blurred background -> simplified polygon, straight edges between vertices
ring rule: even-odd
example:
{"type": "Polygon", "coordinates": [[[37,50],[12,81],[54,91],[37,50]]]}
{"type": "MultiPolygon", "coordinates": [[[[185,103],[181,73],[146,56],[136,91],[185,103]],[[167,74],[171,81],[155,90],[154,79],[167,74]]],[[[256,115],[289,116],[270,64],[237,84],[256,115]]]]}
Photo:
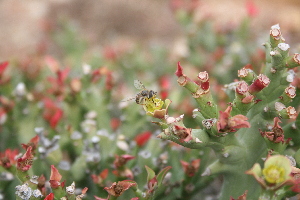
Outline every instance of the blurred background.
{"type": "MultiPolygon", "coordinates": [[[[195,79],[200,70],[209,72],[211,90],[220,110],[225,110],[228,102],[234,98],[233,90],[225,94],[224,85],[233,82],[237,77],[237,70],[250,63],[256,73],[265,64],[265,53],[261,44],[268,40],[271,25],[279,24],[284,37],[291,48],[292,53],[300,51],[300,0],[226,0],[52,0],[0,0],[0,86],[0,152],[10,148],[20,148],[20,143],[26,143],[37,134],[34,131],[36,127],[44,127],[45,131],[44,135],[50,139],[60,135],[60,148],[48,153],[56,156],[38,157],[43,167],[38,164],[34,165],[34,171],[36,175],[44,174],[49,177],[50,164],[57,165],[67,179],[69,185],[74,179],[79,187],[89,187],[89,197],[96,195],[103,197],[108,194],[102,188],[110,183],[125,178],[111,173],[103,183],[92,184],[90,174],[98,174],[105,169],[113,170],[114,154],[131,154],[137,157],[127,165],[134,175],[134,179],[140,185],[145,184],[146,171],[141,167],[145,165],[153,168],[157,172],[167,166],[173,166],[170,182],[158,194],[167,200],[186,198],[186,192],[181,183],[185,175],[179,160],[189,161],[201,158],[201,165],[194,179],[189,179],[196,186],[189,194],[192,199],[201,193],[210,199],[217,199],[220,188],[220,179],[206,178],[198,181],[197,176],[203,173],[207,166],[214,161],[214,156],[208,148],[193,150],[183,148],[171,142],[161,140],[155,137],[161,132],[161,128],[151,122],[153,118],[146,115],[142,108],[133,102],[122,102],[122,99],[135,96],[138,91],[133,85],[133,80],[140,79],[148,88],[158,92],[159,99],[172,99],[172,105],[168,110],[168,115],[177,117],[184,113],[185,126],[191,128],[198,128],[202,126],[193,115],[193,110],[197,107],[189,92],[179,87],[174,74],[179,60],[186,75],[195,79]],[[86,160],[86,165],[82,166],[83,160],[94,151],[97,159],[86,160]],[[94,136],[99,137],[100,150],[92,145],[94,136]],[[64,162],[68,164],[68,169],[59,166],[64,162]],[[167,199],[164,190],[171,196],[167,199]]],[[[3,190],[7,199],[13,199],[16,182],[7,179],[7,184],[0,187],[0,195],[3,190]]]]}
{"type": "MultiPolygon", "coordinates": [[[[48,54],[60,55],[60,49],[56,46],[51,34],[61,29],[61,23],[67,21],[78,34],[87,44],[88,50],[95,53],[105,45],[124,45],[133,42],[138,42],[149,45],[166,45],[171,48],[179,41],[183,33],[181,28],[176,21],[172,12],[171,5],[171,1],[167,0],[54,0],[29,0],[25,1],[15,0],[0,0],[0,59],[3,60],[14,57],[18,57],[35,52],[37,48],[44,51],[48,54]]],[[[253,2],[257,8],[257,13],[251,23],[254,32],[262,31],[262,35],[266,33],[270,26],[279,23],[282,28],[289,32],[289,37],[295,38],[299,35],[300,27],[300,1],[296,0],[274,0],[270,1],[266,0],[254,0],[253,2]]],[[[225,1],[217,0],[211,0],[209,1],[201,1],[201,5],[198,12],[198,18],[205,16],[210,16],[217,25],[226,26],[234,26],[247,15],[246,8],[248,1],[244,0],[229,0],[225,1]]]]}

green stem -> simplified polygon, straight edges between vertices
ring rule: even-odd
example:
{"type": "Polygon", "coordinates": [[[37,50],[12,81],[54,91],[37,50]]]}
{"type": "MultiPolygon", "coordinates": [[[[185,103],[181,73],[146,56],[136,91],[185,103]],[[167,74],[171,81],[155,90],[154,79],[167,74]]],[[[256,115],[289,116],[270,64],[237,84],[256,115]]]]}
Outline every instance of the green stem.
{"type": "Polygon", "coordinates": [[[260,188],[259,184],[257,184],[254,178],[242,172],[247,170],[245,164],[244,166],[240,166],[240,170],[235,172],[231,173],[224,174],[224,180],[221,194],[219,199],[222,200],[227,200],[231,198],[229,197],[233,197],[235,199],[244,194],[247,189],[248,193],[247,198],[249,195],[249,199],[258,199],[259,192],[260,188]]]}
{"type": "Polygon", "coordinates": [[[259,200],[267,200],[265,199],[274,200],[280,200],[281,198],[279,199],[275,197],[275,192],[270,190],[262,190],[262,191],[259,197],[259,200]]]}
{"type": "Polygon", "coordinates": [[[111,196],[107,199],[110,200],[115,200],[119,197],[113,196],[111,196]]]}
{"type": "Polygon", "coordinates": [[[146,199],[144,198],[142,193],[144,193],[139,189],[138,189],[134,191],[135,195],[140,199],[142,199],[140,200],[146,199]]]}
{"type": "Polygon", "coordinates": [[[29,176],[28,171],[26,171],[24,172],[20,170],[16,170],[16,175],[18,179],[19,179],[22,184],[29,180],[29,176]]]}

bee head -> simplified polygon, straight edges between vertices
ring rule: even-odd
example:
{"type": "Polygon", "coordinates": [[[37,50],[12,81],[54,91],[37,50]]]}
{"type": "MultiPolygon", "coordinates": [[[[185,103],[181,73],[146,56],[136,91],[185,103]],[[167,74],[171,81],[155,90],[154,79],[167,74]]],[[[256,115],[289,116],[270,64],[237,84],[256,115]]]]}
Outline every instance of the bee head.
{"type": "Polygon", "coordinates": [[[149,98],[155,97],[157,93],[158,92],[154,92],[153,90],[150,90],[148,96],[149,94],[149,98]]]}

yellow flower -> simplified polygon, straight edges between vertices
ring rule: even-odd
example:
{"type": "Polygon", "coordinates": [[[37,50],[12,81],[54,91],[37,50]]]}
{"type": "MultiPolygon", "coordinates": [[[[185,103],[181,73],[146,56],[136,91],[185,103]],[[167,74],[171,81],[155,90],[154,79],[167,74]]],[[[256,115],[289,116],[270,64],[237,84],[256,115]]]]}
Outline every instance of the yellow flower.
{"type": "Polygon", "coordinates": [[[281,167],[273,165],[272,167],[272,165],[267,168],[264,168],[262,172],[264,176],[266,181],[269,183],[274,184],[283,182],[285,179],[285,175],[286,173],[283,167],[281,167]]]}
{"type": "Polygon", "coordinates": [[[143,106],[144,110],[148,113],[154,114],[152,113],[155,113],[153,112],[157,110],[161,110],[161,109],[164,104],[164,103],[161,99],[157,98],[150,98],[149,100],[148,98],[143,106]]]}
{"type": "Polygon", "coordinates": [[[264,164],[264,168],[262,170],[260,165],[256,162],[254,165],[250,170],[246,171],[247,174],[252,175],[265,190],[270,190],[275,191],[282,187],[286,185],[293,185],[294,183],[293,179],[291,175],[292,169],[290,162],[290,161],[287,157],[280,155],[275,155],[273,156],[269,156],[266,160],[264,164]]]}
{"type": "Polygon", "coordinates": [[[291,171],[290,161],[284,156],[278,155],[274,155],[276,156],[272,156],[267,159],[264,165],[264,169],[262,171],[264,178],[268,183],[272,184],[276,184],[281,183],[289,179],[290,179],[290,175],[291,171]]]}

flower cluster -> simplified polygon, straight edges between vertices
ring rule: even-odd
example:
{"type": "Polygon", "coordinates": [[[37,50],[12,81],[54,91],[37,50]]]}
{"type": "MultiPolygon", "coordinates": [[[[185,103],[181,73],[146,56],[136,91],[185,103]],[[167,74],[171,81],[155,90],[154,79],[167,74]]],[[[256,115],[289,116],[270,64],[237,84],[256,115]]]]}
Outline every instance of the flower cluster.
{"type": "Polygon", "coordinates": [[[48,34],[57,37],[64,54],[59,59],[44,52],[38,52],[32,58],[0,62],[0,199],[32,199],[55,200],[85,199],[110,200],[119,199],[144,200],[167,199],[196,199],[209,197],[215,199],[284,199],[300,194],[300,166],[299,92],[300,84],[296,67],[300,65],[300,54],[288,54],[292,49],[285,39],[279,25],[272,25],[268,41],[264,43],[265,50],[255,46],[253,28],[250,22],[258,10],[252,1],[247,1],[246,8],[248,14],[239,25],[222,27],[215,25],[206,12],[205,2],[177,0],[171,0],[171,9],[181,24],[185,39],[169,49],[153,47],[151,51],[136,46],[123,40],[114,45],[109,45],[92,55],[90,50],[85,50],[72,31],[63,25],[58,28],[64,33],[48,34]],[[132,94],[133,103],[121,99],[132,94]],[[147,88],[137,82],[136,78],[145,80],[147,88]],[[212,181],[222,175],[222,183],[212,181]],[[189,92],[181,91],[181,86],[189,92]]]}

